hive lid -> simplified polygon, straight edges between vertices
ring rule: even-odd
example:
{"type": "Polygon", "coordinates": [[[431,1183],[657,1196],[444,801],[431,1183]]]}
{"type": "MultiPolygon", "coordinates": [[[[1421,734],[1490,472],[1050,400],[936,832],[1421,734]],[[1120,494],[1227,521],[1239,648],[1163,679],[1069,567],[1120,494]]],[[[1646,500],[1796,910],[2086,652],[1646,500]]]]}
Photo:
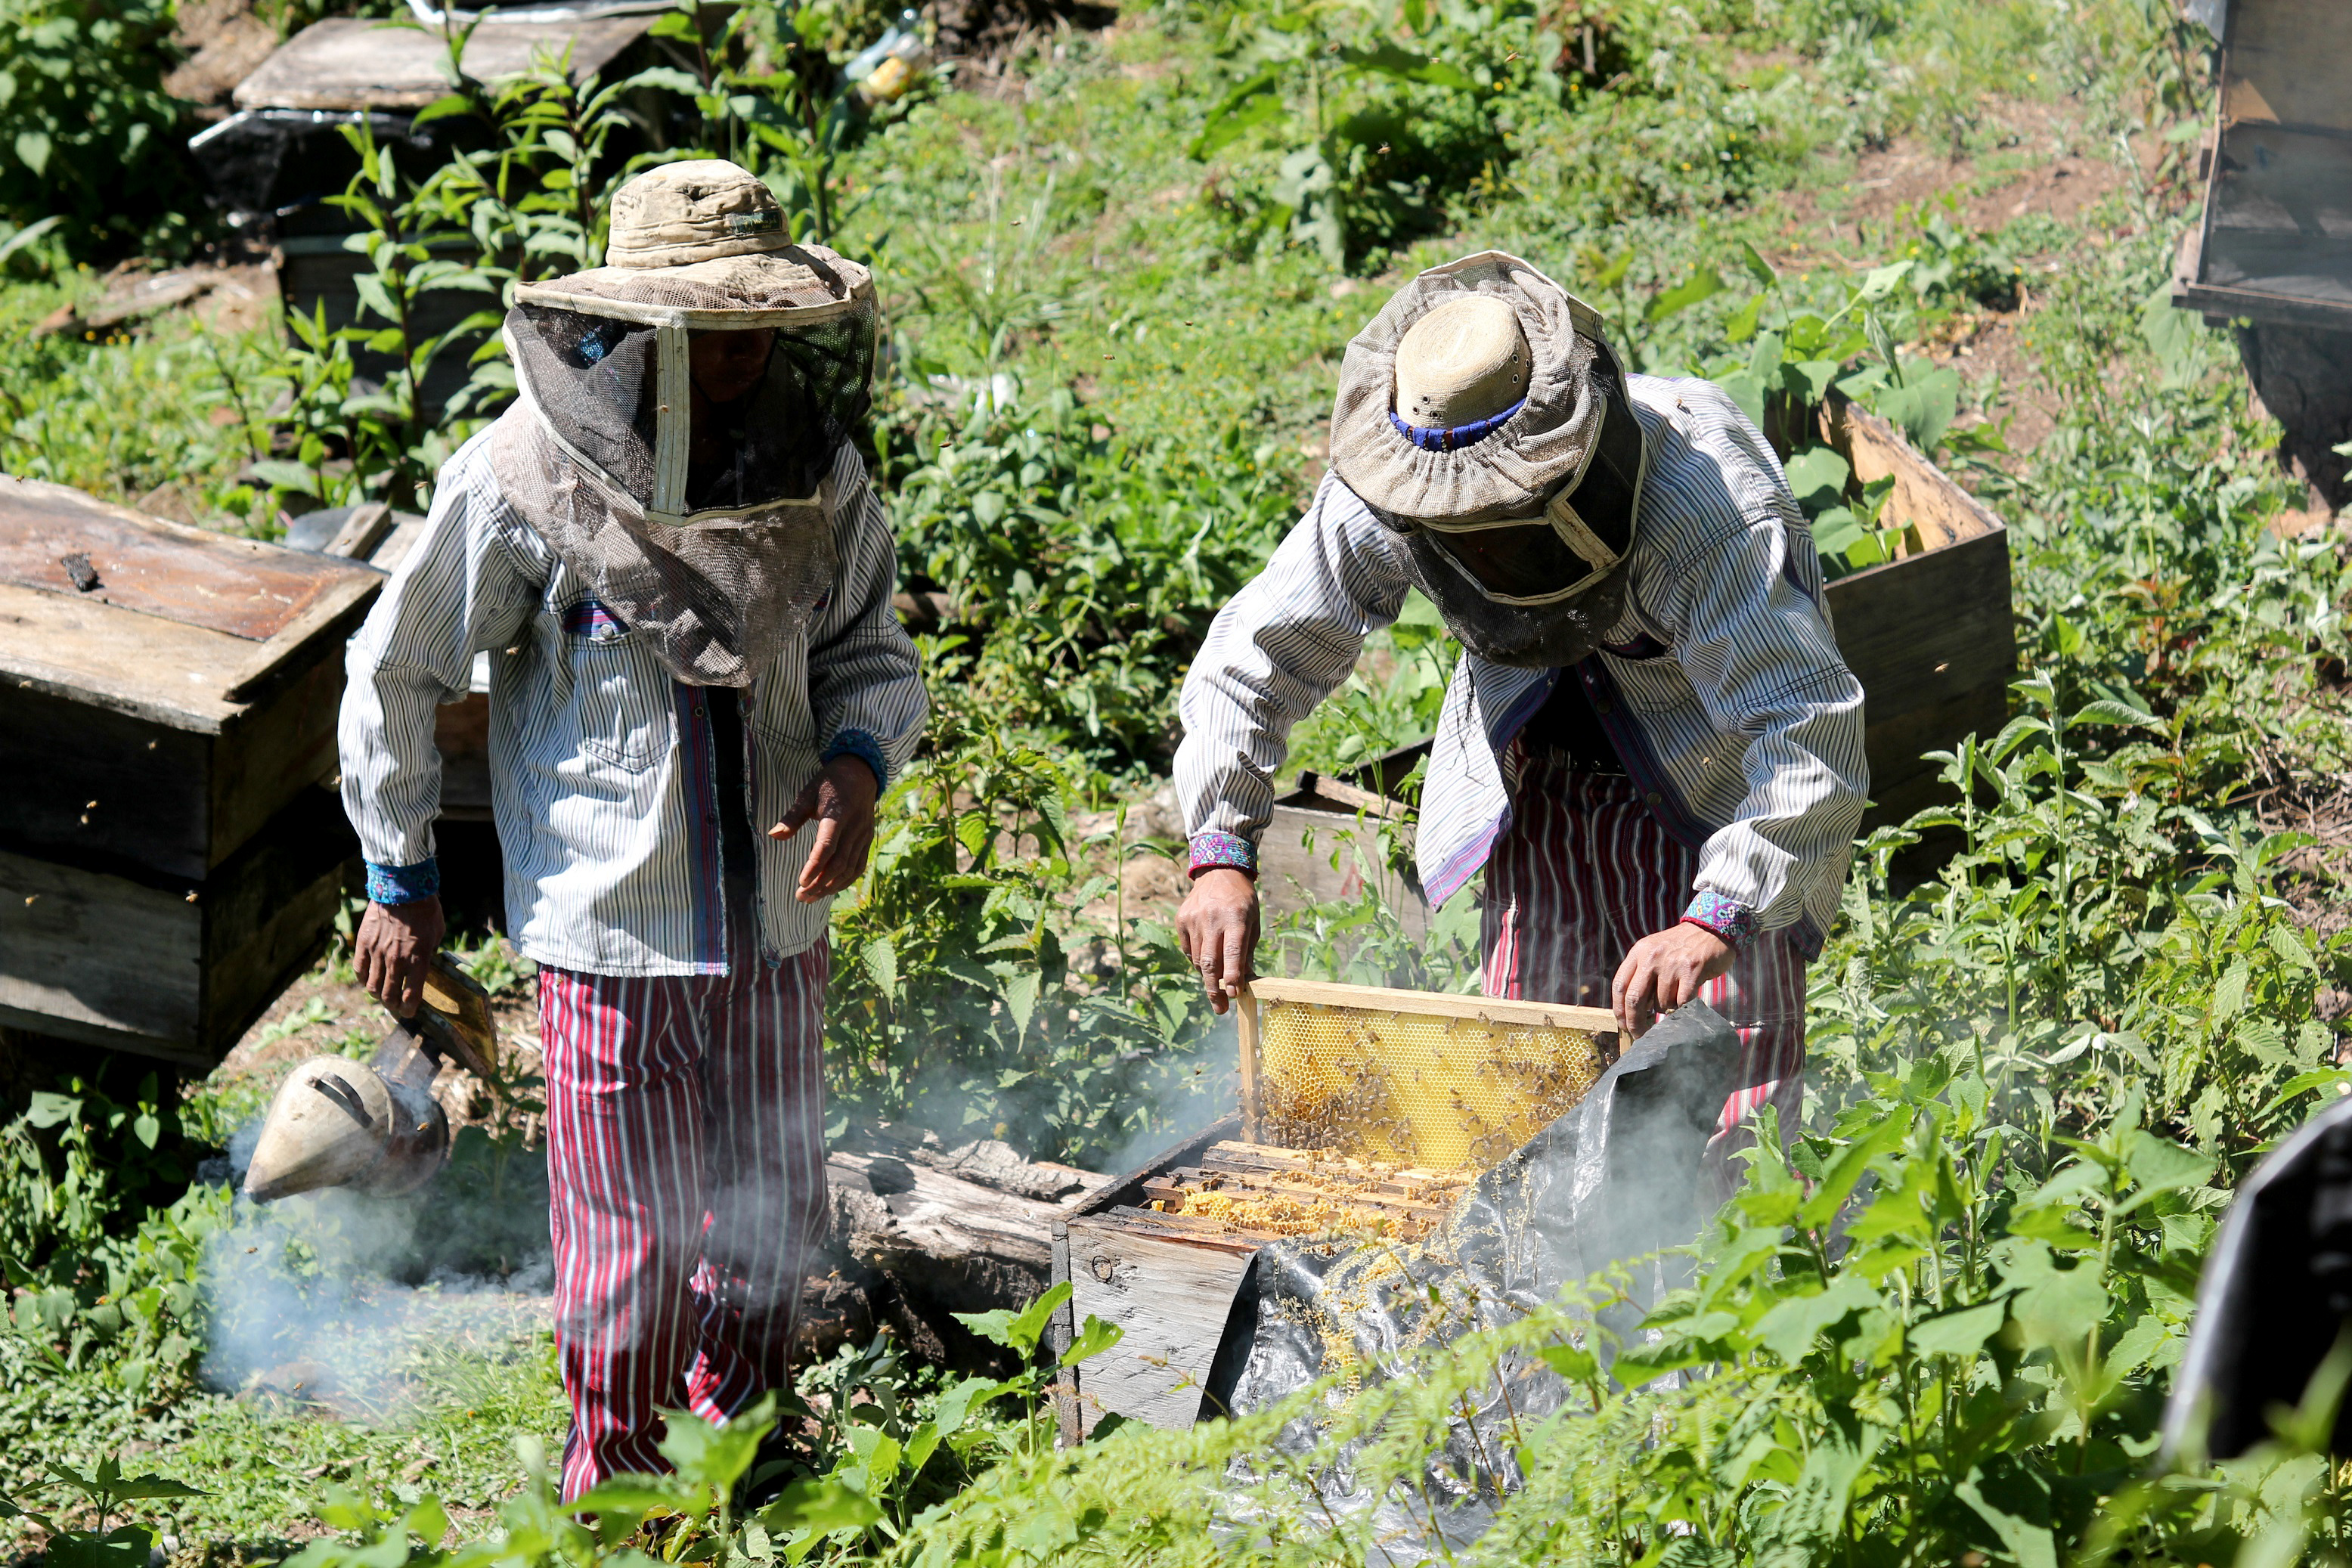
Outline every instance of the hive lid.
{"type": "MultiPolygon", "coordinates": [[[[279,48],[234,90],[233,100],[238,110],[278,109],[341,111],[415,110],[447,96],[446,46],[439,32],[363,18],[340,17],[315,22],[279,48]]],[[[600,71],[647,31],[653,16],[637,15],[548,21],[493,16],[477,25],[464,46],[463,68],[475,80],[489,82],[527,72],[538,56],[567,59],[571,79],[580,82],[600,71]]]]}
{"type": "Polygon", "coordinates": [[[185,728],[215,729],[281,674],[332,653],[317,643],[373,597],[383,577],[368,566],[153,519],[60,485],[0,478],[0,675],[185,728]]]}

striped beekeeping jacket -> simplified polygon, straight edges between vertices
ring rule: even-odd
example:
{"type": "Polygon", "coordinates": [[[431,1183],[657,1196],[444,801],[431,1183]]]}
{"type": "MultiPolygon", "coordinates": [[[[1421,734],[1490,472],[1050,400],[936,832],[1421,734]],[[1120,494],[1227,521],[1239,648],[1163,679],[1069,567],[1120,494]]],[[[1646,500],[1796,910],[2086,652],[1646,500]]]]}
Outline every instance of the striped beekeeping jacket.
{"type": "MultiPolygon", "coordinates": [[[[488,652],[493,809],[504,860],[509,930],[517,948],[541,964],[613,977],[725,973],[728,923],[707,690],[678,682],[504,499],[488,460],[485,435],[467,443],[444,468],[425,529],[349,647],[340,736],[343,800],[368,863],[371,898],[396,903],[438,889],[435,838],[440,782],[434,709],[467,692],[477,652],[488,652]]],[[[802,952],[824,936],[830,901],[799,904],[793,891],[814,833],[779,842],[765,835],[831,756],[862,755],[884,782],[912,755],[929,709],[915,649],[890,605],[896,566],[893,535],[856,453],[845,445],[835,462],[837,577],[803,637],[793,640],[744,694],[745,800],[756,846],[759,931],[772,958],[802,952]]]]}
{"type": "MultiPolygon", "coordinates": [[[[1761,435],[1725,394],[1707,382],[1633,375],[1626,383],[1650,448],[1625,611],[1599,652],[1567,671],[1510,668],[1465,655],[1449,685],[1423,789],[1415,854],[1425,893],[1440,904],[1467,885],[1511,820],[1517,767],[1510,743],[1568,673],[1582,681],[1624,765],[1665,827],[1700,853],[1691,915],[1738,937],[1779,931],[1810,956],[1817,951],[1836,907],[1867,791],[1861,689],[1836,647],[1811,536],[1761,435]]],[[[1327,475],[1313,502],[1261,574],[1222,610],[1184,684],[1177,780],[1196,868],[1225,863],[1253,869],[1290,728],[1351,673],[1366,635],[1395,620],[1409,588],[1407,552],[1335,476],[1327,475]]]]}

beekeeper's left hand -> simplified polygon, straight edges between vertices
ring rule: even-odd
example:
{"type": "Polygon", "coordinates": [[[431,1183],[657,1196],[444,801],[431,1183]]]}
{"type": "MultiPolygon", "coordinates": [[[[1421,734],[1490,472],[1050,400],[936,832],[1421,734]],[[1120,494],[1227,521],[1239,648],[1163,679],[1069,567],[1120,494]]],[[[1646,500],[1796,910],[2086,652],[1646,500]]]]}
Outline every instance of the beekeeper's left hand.
{"type": "Polygon", "coordinates": [[[1736,953],[1732,944],[1700,925],[1685,922],[1642,939],[1629,951],[1613,980],[1613,1005],[1623,1037],[1630,1040],[1644,1033],[1661,1014],[1669,1013],[1697,998],[1704,984],[1727,972],[1736,953]]]}
{"type": "Polygon", "coordinates": [[[854,755],[843,755],[827,763],[781,821],[768,830],[770,837],[789,841],[811,820],[817,822],[814,845],[799,878],[795,897],[802,902],[814,902],[845,889],[864,874],[873,838],[878,781],[868,763],[854,755]]]}

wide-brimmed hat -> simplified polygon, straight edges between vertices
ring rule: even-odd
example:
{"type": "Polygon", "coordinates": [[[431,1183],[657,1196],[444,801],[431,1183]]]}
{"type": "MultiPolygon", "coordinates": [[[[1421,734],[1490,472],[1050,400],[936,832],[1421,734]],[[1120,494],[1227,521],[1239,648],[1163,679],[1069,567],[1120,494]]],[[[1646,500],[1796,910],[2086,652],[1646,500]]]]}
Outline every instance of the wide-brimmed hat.
{"type": "MultiPolygon", "coordinates": [[[[1349,344],[1343,363],[1331,425],[1331,464],[1339,478],[1372,509],[1398,519],[1460,523],[1540,515],[1549,496],[1581,478],[1601,438],[1615,364],[1597,314],[1528,262],[1505,253],[1490,250],[1430,268],[1405,284],[1349,344]],[[1399,350],[1409,331],[1433,310],[1466,296],[1486,296],[1508,305],[1528,357],[1523,397],[1486,428],[1457,441],[1433,438],[1418,411],[1396,407],[1399,350]]],[[[1476,351],[1460,356],[1452,367],[1486,392],[1497,373],[1476,351]]],[[[1511,346],[1490,310],[1465,313],[1478,342],[1511,346]]],[[[1501,375],[1518,373],[1505,358],[1501,375]]]]}
{"type": "Polygon", "coordinates": [[[773,194],[751,172],[724,160],[693,160],[659,166],[630,181],[614,196],[606,266],[518,289],[517,302],[688,329],[798,326],[835,314],[872,309],[873,283],[867,268],[822,246],[795,244],[773,194]]]}

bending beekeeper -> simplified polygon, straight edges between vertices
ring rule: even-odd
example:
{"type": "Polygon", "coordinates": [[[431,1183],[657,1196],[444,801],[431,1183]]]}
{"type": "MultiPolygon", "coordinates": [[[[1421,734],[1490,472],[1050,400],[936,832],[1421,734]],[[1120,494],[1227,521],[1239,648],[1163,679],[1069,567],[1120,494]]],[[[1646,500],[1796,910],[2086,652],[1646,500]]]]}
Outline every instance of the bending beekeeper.
{"type": "Polygon", "coordinates": [[[1738,1029],[1742,1068],[1716,1142],[1768,1100],[1792,1129],[1801,1090],[1806,962],[1817,953],[1839,898],[1866,791],[1861,689],[1838,654],[1812,542],[1769,446],[1727,395],[1706,382],[1624,374],[1594,312],[1524,260],[1491,251],[1426,271],[1402,289],[1347,350],[1330,426],[1331,471],[1266,568],[1222,610],[1184,685],[1176,782],[1189,818],[1192,887],[1179,916],[1180,935],[1219,1010],[1249,975],[1259,927],[1257,850],[1289,730],[1351,672],[1366,634],[1393,621],[1412,588],[1426,594],[1465,651],[1449,687],[1423,788],[1416,851],[1426,896],[1442,905],[1484,868],[1484,989],[1494,996],[1613,1007],[1628,1038],[1690,999],[1705,999],[1738,1029]]]}
{"type": "Polygon", "coordinates": [[[792,245],[767,188],[733,163],[702,160],[652,170],[614,196],[608,266],[520,289],[504,331],[521,391],[514,406],[442,468],[427,528],[352,645],[341,731],[343,797],[367,860],[369,902],[355,945],[362,984],[405,1016],[444,932],[433,832],[440,786],[433,710],[465,691],[478,649],[490,659],[490,763],[512,942],[540,965],[559,1352],[574,1418],[562,1469],[567,1500],[614,1472],[659,1470],[660,1405],[721,1418],[788,1379],[787,1357],[805,1258],[826,1227],[821,1055],[828,901],[865,868],[878,790],[912,752],[928,708],[913,647],[891,610],[895,542],[848,437],[866,410],[877,319],[867,270],[820,247],[792,245]]]}

